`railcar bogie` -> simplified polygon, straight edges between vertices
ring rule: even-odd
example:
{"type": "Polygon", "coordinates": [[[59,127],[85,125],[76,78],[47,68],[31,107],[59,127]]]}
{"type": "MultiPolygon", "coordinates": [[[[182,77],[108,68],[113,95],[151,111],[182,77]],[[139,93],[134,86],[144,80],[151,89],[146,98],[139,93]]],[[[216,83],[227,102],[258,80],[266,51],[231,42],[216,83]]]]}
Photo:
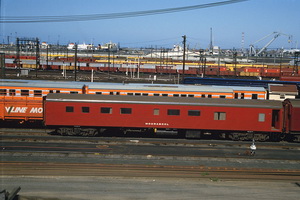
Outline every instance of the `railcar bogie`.
{"type": "Polygon", "coordinates": [[[60,128],[56,128],[55,132],[60,135],[67,136],[89,136],[91,137],[99,135],[100,129],[96,128],[86,127],[87,128],[79,127],[58,127],[60,128]]]}
{"type": "Polygon", "coordinates": [[[293,135],[293,137],[291,141],[298,142],[300,142],[300,133],[296,135],[293,135]]]}
{"type": "Polygon", "coordinates": [[[270,133],[253,133],[245,132],[241,133],[235,132],[233,133],[231,133],[228,135],[230,139],[234,140],[235,141],[251,141],[253,139],[256,141],[262,141],[260,142],[266,141],[270,139],[270,133]]]}

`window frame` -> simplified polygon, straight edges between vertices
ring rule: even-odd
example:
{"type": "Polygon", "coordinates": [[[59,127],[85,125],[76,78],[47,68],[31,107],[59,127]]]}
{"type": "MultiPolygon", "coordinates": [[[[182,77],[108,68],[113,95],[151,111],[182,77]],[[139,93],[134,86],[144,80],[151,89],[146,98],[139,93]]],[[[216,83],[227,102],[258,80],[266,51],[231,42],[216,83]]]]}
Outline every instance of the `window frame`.
{"type": "Polygon", "coordinates": [[[199,110],[188,110],[188,116],[193,116],[198,117],[196,116],[201,116],[201,111],[199,110]]]}
{"type": "Polygon", "coordinates": [[[265,122],[266,118],[266,114],[264,113],[259,113],[258,116],[258,122],[265,122]]]}
{"type": "Polygon", "coordinates": [[[30,90],[22,90],[20,91],[21,95],[22,96],[30,96],[30,90]]]}
{"type": "Polygon", "coordinates": [[[14,89],[9,89],[9,95],[12,96],[16,96],[16,90],[14,89]]]}
{"type": "Polygon", "coordinates": [[[34,90],[34,97],[41,97],[43,92],[42,90],[34,90]]]}
{"type": "Polygon", "coordinates": [[[112,107],[100,107],[100,113],[103,114],[112,114],[112,107]]]}
{"type": "Polygon", "coordinates": [[[170,116],[180,116],[180,109],[168,109],[167,111],[167,115],[170,116]]]}
{"type": "Polygon", "coordinates": [[[132,114],[132,108],[120,108],[120,114],[132,114]]]}
{"type": "Polygon", "coordinates": [[[65,112],[68,113],[73,113],[74,111],[74,106],[66,106],[65,108],[65,112]]]}
{"type": "Polygon", "coordinates": [[[84,106],[82,106],[81,109],[82,113],[90,113],[90,107],[84,106]]]}
{"type": "Polygon", "coordinates": [[[0,89],[0,96],[6,96],[7,94],[7,89],[0,89]]]}
{"type": "Polygon", "coordinates": [[[227,118],[226,114],[227,116],[226,112],[214,112],[214,120],[219,121],[225,121],[227,118]]]}

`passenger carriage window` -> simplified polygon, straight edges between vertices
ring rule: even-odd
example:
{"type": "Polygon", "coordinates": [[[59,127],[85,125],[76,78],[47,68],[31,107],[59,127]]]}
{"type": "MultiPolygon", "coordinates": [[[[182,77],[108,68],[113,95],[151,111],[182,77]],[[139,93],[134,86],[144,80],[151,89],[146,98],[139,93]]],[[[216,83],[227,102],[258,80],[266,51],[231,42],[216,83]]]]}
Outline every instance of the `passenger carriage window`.
{"type": "Polygon", "coordinates": [[[120,108],[120,114],[131,114],[132,113],[132,109],[130,108],[120,108]]]}
{"type": "Polygon", "coordinates": [[[226,96],[224,95],[220,95],[220,98],[226,98],[226,96]]]}
{"type": "Polygon", "coordinates": [[[203,94],[202,93],[201,98],[205,98],[205,94],[203,94]]]}
{"type": "Polygon", "coordinates": [[[263,113],[259,113],[258,120],[260,122],[265,122],[265,114],[263,113]]]}
{"type": "Polygon", "coordinates": [[[49,93],[53,93],[53,90],[49,90],[49,93]]]}
{"type": "Polygon", "coordinates": [[[258,99],[258,94],[252,94],[252,99],[258,99]]]}
{"type": "Polygon", "coordinates": [[[29,96],[29,90],[21,90],[21,96],[29,96]]]}
{"type": "Polygon", "coordinates": [[[188,97],[194,97],[194,95],[189,94],[188,97]]]}
{"type": "Polygon", "coordinates": [[[11,96],[15,96],[16,94],[16,90],[14,89],[10,89],[9,92],[10,97],[11,96]]]}
{"type": "Polygon", "coordinates": [[[162,94],[162,96],[168,96],[168,94],[162,94]]]}
{"type": "Polygon", "coordinates": [[[235,93],[234,96],[235,99],[238,99],[238,95],[239,97],[238,93],[235,93]]]}
{"type": "Polygon", "coordinates": [[[188,110],[188,116],[200,116],[200,111],[198,110],[188,110]]]}
{"type": "Polygon", "coordinates": [[[101,113],[110,114],[112,114],[112,108],[110,107],[101,107],[100,110],[101,113]]]}
{"type": "Polygon", "coordinates": [[[131,95],[132,97],[133,93],[127,93],[127,95],[131,95]]]}
{"type": "Polygon", "coordinates": [[[226,113],[224,112],[215,112],[214,115],[214,120],[226,120],[226,113]]]}
{"type": "Polygon", "coordinates": [[[42,90],[34,90],[34,96],[42,96],[42,90]]]}
{"type": "Polygon", "coordinates": [[[241,99],[244,99],[245,95],[244,93],[241,93],[241,99]]]}
{"type": "Polygon", "coordinates": [[[173,94],[173,97],[179,97],[179,94],[173,94]]]}
{"type": "Polygon", "coordinates": [[[74,107],[72,106],[66,106],[66,112],[74,112],[74,107]]]}
{"type": "Polygon", "coordinates": [[[102,92],[97,92],[94,94],[101,95],[102,95],[102,92]]]}
{"type": "Polygon", "coordinates": [[[110,95],[114,95],[114,92],[110,92],[110,95]]]}
{"type": "Polygon", "coordinates": [[[6,89],[0,89],[0,95],[4,95],[5,97],[6,93],[6,89]]]}
{"type": "Polygon", "coordinates": [[[78,91],[70,91],[70,94],[78,94],[78,91]]]}
{"type": "Polygon", "coordinates": [[[168,109],[167,114],[170,115],[180,115],[180,110],[176,109],[168,109]]]}
{"type": "Polygon", "coordinates": [[[136,96],[141,96],[141,93],[135,93],[136,96]]]}
{"type": "Polygon", "coordinates": [[[187,95],[185,94],[181,94],[181,97],[187,97],[187,95]]]}
{"type": "Polygon", "coordinates": [[[154,92],[154,96],[159,96],[159,94],[155,93],[154,92]]]}
{"type": "Polygon", "coordinates": [[[154,109],[153,111],[153,115],[159,115],[159,111],[161,110],[158,109],[154,109]]]}
{"type": "Polygon", "coordinates": [[[141,95],[145,96],[148,96],[148,93],[144,93],[141,95]]]}
{"type": "Polygon", "coordinates": [[[89,113],[90,109],[89,107],[82,107],[82,113],[89,113]]]}
{"type": "Polygon", "coordinates": [[[56,90],[56,93],[60,93],[60,90],[56,90]]]}
{"type": "Polygon", "coordinates": [[[208,98],[212,98],[212,95],[210,94],[209,93],[208,98]]]}

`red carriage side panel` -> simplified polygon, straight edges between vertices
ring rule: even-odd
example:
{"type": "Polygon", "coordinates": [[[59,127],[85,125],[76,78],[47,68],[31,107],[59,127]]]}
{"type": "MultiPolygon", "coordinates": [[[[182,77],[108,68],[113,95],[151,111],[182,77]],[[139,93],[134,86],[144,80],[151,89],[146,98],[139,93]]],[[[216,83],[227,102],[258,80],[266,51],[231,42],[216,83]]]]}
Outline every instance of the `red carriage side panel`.
{"type": "MultiPolygon", "coordinates": [[[[190,99],[174,98],[174,99],[154,97],[132,97],[85,95],[84,99],[80,99],[84,95],[58,95],[61,97],[52,99],[53,95],[45,100],[45,123],[49,126],[90,126],[97,127],[152,128],[196,129],[207,130],[253,131],[258,132],[281,132],[281,115],[282,111],[280,106],[272,107],[267,107],[249,105],[245,104],[238,106],[236,105],[232,106],[223,104],[229,100],[190,99]],[[207,106],[205,102],[217,102],[207,106]]],[[[230,103],[235,102],[247,102],[247,100],[234,100],[230,103]]]]}

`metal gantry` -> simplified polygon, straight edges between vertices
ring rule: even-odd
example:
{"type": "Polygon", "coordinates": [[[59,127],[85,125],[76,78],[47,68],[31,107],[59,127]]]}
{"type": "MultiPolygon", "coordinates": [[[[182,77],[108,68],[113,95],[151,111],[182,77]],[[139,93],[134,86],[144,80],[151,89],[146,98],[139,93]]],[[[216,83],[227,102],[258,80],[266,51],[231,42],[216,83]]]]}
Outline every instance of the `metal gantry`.
{"type": "Polygon", "coordinates": [[[40,69],[40,43],[38,38],[17,38],[16,41],[16,56],[15,61],[16,67],[19,71],[21,69],[21,65],[20,52],[35,52],[36,62],[36,77],[37,75],[37,70],[40,69]]]}

